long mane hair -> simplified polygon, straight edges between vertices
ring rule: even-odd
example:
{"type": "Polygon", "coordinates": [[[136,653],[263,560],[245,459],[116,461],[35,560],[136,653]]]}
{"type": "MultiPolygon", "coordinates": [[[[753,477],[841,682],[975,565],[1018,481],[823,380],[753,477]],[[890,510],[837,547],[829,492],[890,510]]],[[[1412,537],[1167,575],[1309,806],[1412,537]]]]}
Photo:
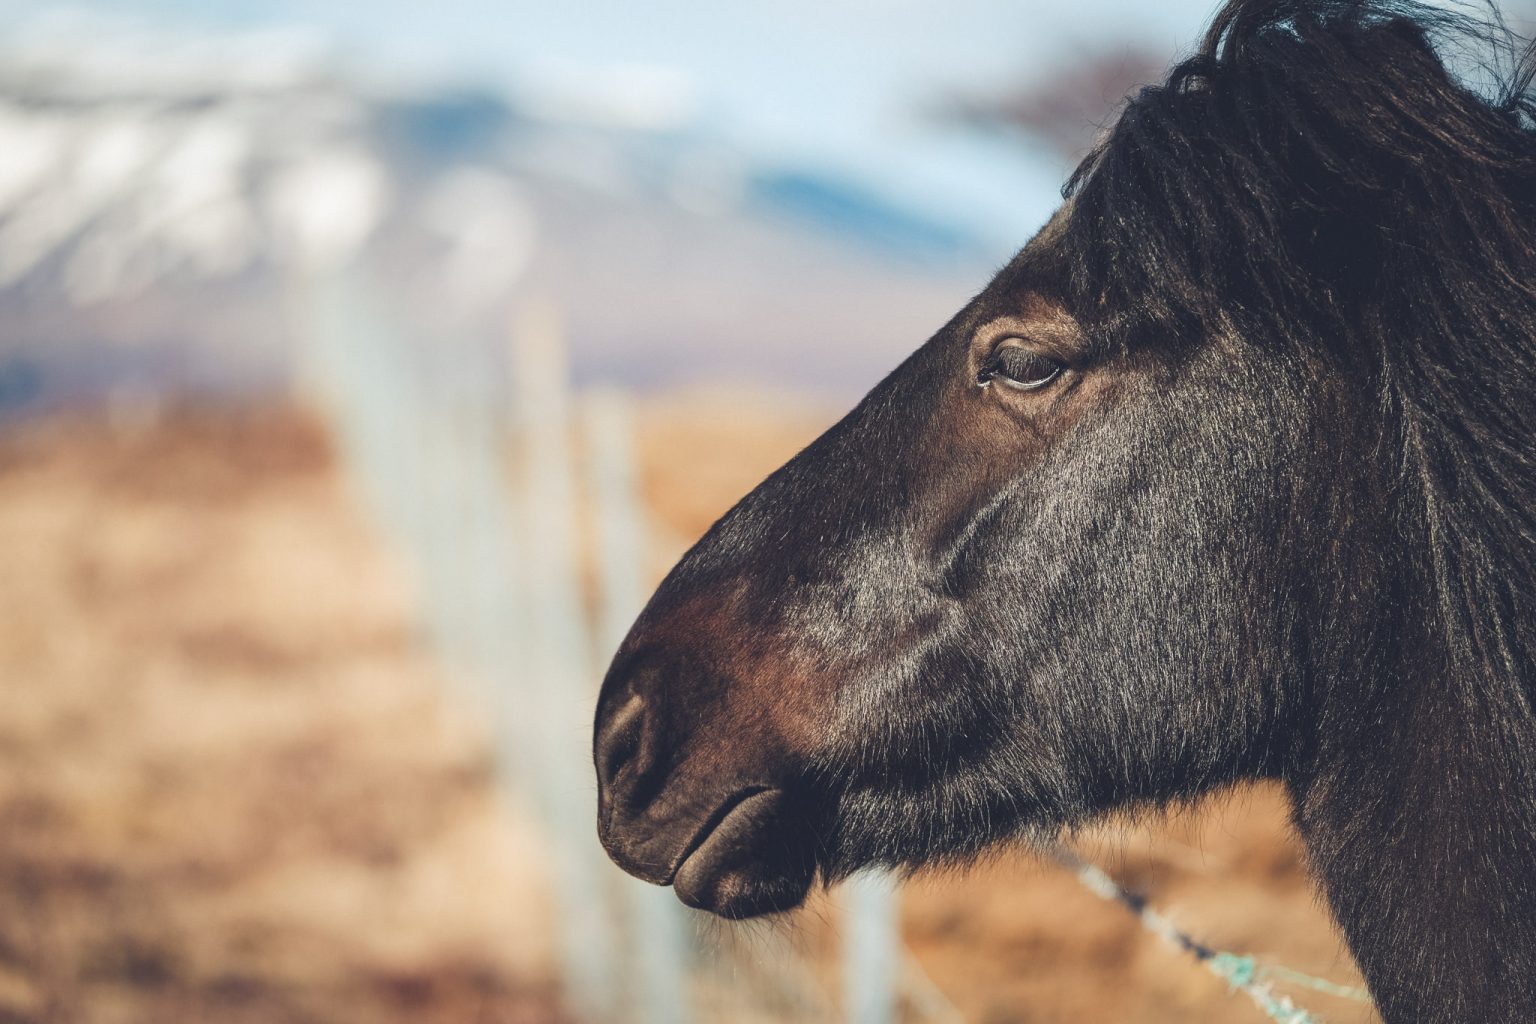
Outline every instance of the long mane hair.
{"type": "Polygon", "coordinates": [[[1419,617],[1445,651],[1447,674],[1464,683],[1517,681],[1505,694],[1529,712],[1536,636],[1536,156],[1536,62],[1494,12],[1482,18],[1401,0],[1236,0],[1219,13],[1198,53],[1174,67],[1164,85],[1142,89],[1063,189],[1073,206],[1061,242],[1074,309],[1107,311],[1099,329],[1124,341],[1222,335],[1280,349],[1317,372],[1338,371],[1364,383],[1380,414],[1377,442],[1397,547],[1416,582],[1401,596],[1421,604],[1419,617]]]}

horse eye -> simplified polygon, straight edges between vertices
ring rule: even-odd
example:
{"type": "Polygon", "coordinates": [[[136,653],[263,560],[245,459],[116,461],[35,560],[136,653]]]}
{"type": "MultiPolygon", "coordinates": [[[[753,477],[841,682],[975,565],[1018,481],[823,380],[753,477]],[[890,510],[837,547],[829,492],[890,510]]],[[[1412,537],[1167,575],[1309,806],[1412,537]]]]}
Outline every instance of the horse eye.
{"type": "Polygon", "coordinates": [[[995,379],[1012,388],[1023,390],[1032,390],[1044,387],[1056,379],[1064,369],[1062,364],[1048,357],[1019,346],[1006,344],[995,351],[978,376],[978,384],[986,385],[995,379]]]}

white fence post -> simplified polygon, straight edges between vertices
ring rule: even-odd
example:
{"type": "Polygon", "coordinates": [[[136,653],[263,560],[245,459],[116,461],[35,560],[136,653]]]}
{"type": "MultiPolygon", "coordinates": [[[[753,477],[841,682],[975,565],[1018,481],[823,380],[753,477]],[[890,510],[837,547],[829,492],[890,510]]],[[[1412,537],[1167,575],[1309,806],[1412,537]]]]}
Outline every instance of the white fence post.
{"type": "MultiPolygon", "coordinates": [[[[596,563],[599,571],[598,656],[602,660],[612,656],[640,610],[646,593],[644,564],[649,545],[639,487],[633,420],[630,408],[622,392],[606,390],[592,393],[586,403],[586,433],[596,536],[596,563]]],[[[632,1018],[639,1024],[687,1024],[693,1017],[687,994],[687,980],[691,971],[690,930],[685,910],[671,892],[626,878],[619,881],[627,906],[640,1002],[632,1018]]]]}
{"type": "Polygon", "coordinates": [[[896,1020],[903,948],[900,933],[898,892],[893,878],[885,872],[866,872],[855,876],[843,886],[844,916],[844,974],[843,989],[845,1020],[850,1024],[893,1024],[896,1020]]]}
{"type": "MultiPolygon", "coordinates": [[[[593,775],[588,754],[596,679],[644,601],[648,547],[631,408],[622,392],[598,392],[582,408],[598,599],[596,628],[590,626],[580,591],[581,534],[567,371],[558,316],[551,306],[528,305],[513,326],[510,379],[491,372],[491,350],[471,342],[426,348],[395,319],[363,273],[342,272],[318,281],[303,296],[315,384],[329,403],[343,448],[382,524],[403,543],[420,590],[429,639],[457,674],[480,684],[474,695],[491,712],[502,778],[538,810],[550,830],[564,990],[578,1019],[603,1024],[689,1024],[697,1020],[827,1020],[832,1007],[792,944],[766,936],[698,946],[688,912],[670,892],[624,878],[605,859],[595,837],[593,775]],[[510,425],[497,411],[511,407],[510,425]]],[[[849,1024],[895,1024],[903,961],[894,884],[887,875],[865,875],[844,887],[843,1008],[849,1024]]]]}
{"type": "Polygon", "coordinates": [[[544,744],[541,756],[559,899],[564,915],[562,941],[567,994],[576,1008],[595,1020],[614,1020],[618,1012],[614,952],[616,926],[606,894],[610,868],[595,838],[595,783],[589,755],[593,689],[591,653],[578,586],[577,506],[570,445],[569,381],[558,311],[549,303],[530,303],[516,322],[512,350],[514,405],[519,422],[523,537],[521,551],[533,647],[525,669],[533,674],[539,701],[530,708],[544,744]]]}

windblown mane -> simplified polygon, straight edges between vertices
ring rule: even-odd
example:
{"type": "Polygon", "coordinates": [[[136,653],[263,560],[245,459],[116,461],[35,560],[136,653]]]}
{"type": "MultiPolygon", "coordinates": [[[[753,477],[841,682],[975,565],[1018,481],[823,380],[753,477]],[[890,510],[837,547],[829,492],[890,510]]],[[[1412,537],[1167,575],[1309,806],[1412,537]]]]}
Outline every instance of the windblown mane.
{"type": "Polygon", "coordinates": [[[1073,204],[1060,241],[1068,269],[1064,287],[1075,309],[1113,311],[1097,328],[1112,343],[1220,335],[1273,348],[1366,383],[1383,414],[1381,455],[1400,548],[1427,587],[1416,597],[1425,626],[1445,645],[1446,669],[1461,680],[1517,681],[1509,697],[1529,709],[1536,638],[1536,139],[1531,58],[1495,14],[1484,20],[1398,0],[1255,2],[1229,4],[1211,28],[1199,53],[1175,67],[1164,85],[1141,90],[1063,190],[1073,204]],[[1494,83],[1477,90],[1446,68],[1448,62],[1494,83]]]}

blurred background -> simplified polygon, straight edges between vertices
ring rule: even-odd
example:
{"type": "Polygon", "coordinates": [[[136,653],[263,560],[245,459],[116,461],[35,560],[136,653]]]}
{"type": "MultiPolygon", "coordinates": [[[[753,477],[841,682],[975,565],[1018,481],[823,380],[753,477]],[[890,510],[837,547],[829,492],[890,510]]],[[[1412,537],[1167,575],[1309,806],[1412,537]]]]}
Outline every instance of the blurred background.
{"type": "MultiPolygon", "coordinates": [[[[994,0],[415,2],[107,0],[97,4],[0,3],[0,1021],[557,1022],[1260,1020],[1263,1015],[1058,868],[1007,850],[965,875],[862,880],[773,925],[710,924],[608,866],[596,843],[587,736],[596,680],[651,585],[709,523],[944,323],[1049,216],[1064,178],[1125,93],[1192,46],[1211,11],[1207,0],[1042,5],[994,0]]],[[[1310,890],[1278,793],[1260,787],[1145,825],[1112,823],[1077,845],[1203,940],[1346,984],[1358,979],[1310,890]]],[[[1335,1022],[1374,1019],[1358,1001],[1276,983],[1335,1022]]]]}

